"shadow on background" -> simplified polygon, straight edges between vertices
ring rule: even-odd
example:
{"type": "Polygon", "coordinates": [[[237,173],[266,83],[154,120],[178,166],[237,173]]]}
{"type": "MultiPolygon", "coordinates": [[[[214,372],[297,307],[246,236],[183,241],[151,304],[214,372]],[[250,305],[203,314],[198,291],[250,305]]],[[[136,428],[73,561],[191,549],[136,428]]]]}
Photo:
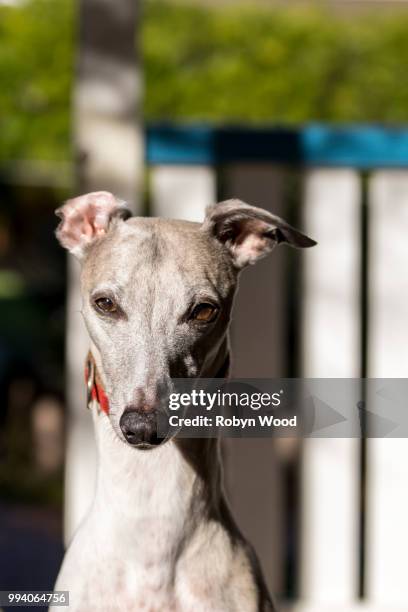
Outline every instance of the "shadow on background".
{"type": "MultiPolygon", "coordinates": [[[[63,554],[62,533],[62,484],[65,412],[63,398],[64,312],[65,290],[65,260],[54,237],[54,231],[57,221],[53,212],[66,193],[41,186],[0,183],[0,195],[2,206],[0,213],[0,506],[0,590],[52,590],[63,554]]],[[[17,608],[3,606],[4,611],[17,608]]]]}

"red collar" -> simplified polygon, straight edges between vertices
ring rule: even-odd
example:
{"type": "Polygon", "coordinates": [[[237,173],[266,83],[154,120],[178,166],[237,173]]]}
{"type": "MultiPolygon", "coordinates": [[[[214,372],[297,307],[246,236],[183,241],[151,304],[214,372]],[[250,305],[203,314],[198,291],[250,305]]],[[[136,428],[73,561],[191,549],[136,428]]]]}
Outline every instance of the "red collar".
{"type": "Polygon", "coordinates": [[[85,380],[87,387],[87,404],[89,409],[92,401],[96,401],[100,410],[107,414],[109,413],[109,402],[101,381],[99,374],[97,370],[95,361],[91,352],[89,352],[85,364],[85,380]]]}

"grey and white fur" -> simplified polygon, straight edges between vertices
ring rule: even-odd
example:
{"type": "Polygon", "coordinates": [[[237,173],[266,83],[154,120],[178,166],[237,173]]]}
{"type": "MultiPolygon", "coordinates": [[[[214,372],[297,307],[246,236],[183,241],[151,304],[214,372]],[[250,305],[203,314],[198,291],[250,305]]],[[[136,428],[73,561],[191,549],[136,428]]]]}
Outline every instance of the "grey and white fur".
{"type": "Polygon", "coordinates": [[[81,196],[65,203],[58,211],[61,221],[56,233],[61,244],[81,260],[82,312],[90,338],[91,353],[110,404],[107,415],[94,400],[91,404],[98,450],[97,484],[92,507],[69,545],[55,588],[69,591],[71,612],[271,612],[275,610],[255,554],[235,524],[223,494],[222,475],[218,440],[172,438],[162,443],[156,434],[156,415],[160,409],[159,394],[171,385],[171,378],[226,376],[229,359],[228,327],[239,273],[246,265],[254,263],[283,241],[294,247],[309,247],[316,243],[280,218],[235,199],[209,206],[203,224],[157,218],[132,218],[124,203],[105,191],[81,196]]]}

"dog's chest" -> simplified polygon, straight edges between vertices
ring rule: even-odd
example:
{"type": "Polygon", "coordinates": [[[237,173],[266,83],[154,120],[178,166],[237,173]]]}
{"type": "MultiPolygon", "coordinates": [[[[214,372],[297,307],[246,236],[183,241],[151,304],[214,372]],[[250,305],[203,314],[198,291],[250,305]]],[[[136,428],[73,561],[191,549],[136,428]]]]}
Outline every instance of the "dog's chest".
{"type": "Polygon", "coordinates": [[[244,557],[237,552],[230,558],[225,558],[225,542],[218,552],[215,543],[211,542],[210,550],[174,561],[158,545],[156,549],[148,550],[144,549],[141,557],[123,542],[118,542],[114,553],[108,546],[105,555],[97,545],[91,548],[98,554],[90,555],[91,546],[80,546],[81,555],[75,545],[68,557],[57,585],[58,589],[70,591],[70,612],[88,612],[93,609],[102,612],[188,612],[254,612],[256,599],[253,582],[244,557]]]}
{"type": "Polygon", "coordinates": [[[96,566],[94,571],[89,572],[87,582],[76,594],[75,598],[79,604],[75,612],[89,612],[89,610],[97,610],[101,612],[156,612],[225,612],[230,609],[221,592],[220,585],[206,583],[202,578],[192,575],[179,576],[172,585],[165,568],[146,565],[135,570],[134,568],[114,567],[101,569],[96,566]]]}
{"type": "Polygon", "coordinates": [[[234,546],[224,526],[200,514],[202,507],[197,494],[197,483],[189,467],[170,445],[161,454],[156,453],[147,465],[143,464],[144,454],[134,469],[134,456],[129,464],[120,463],[121,456],[114,458],[115,477],[106,478],[106,461],[100,468],[99,488],[91,511],[70,546],[57,582],[56,589],[70,591],[70,612],[243,612],[255,612],[256,595],[251,572],[244,551],[234,546]],[[163,486],[157,487],[149,475],[159,474],[163,486]]]}
{"type": "Polygon", "coordinates": [[[165,571],[157,567],[139,566],[137,573],[128,567],[122,565],[117,567],[106,567],[101,571],[97,568],[89,574],[87,582],[84,586],[81,598],[81,612],[86,610],[95,609],[108,612],[120,612],[124,610],[131,612],[161,612],[165,610],[169,612],[181,612],[181,608],[176,607],[172,591],[168,588],[165,571]]]}

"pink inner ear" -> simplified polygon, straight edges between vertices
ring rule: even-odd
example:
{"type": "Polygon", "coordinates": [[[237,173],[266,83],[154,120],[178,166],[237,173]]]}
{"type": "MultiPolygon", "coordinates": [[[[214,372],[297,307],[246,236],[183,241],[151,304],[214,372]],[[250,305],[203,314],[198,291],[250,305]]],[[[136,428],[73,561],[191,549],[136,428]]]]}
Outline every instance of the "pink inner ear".
{"type": "Polygon", "coordinates": [[[258,234],[247,234],[246,236],[240,245],[240,250],[245,257],[251,261],[261,256],[266,247],[268,242],[267,238],[263,237],[258,234]]]}
{"type": "Polygon", "coordinates": [[[65,204],[58,212],[62,217],[62,221],[57,231],[57,235],[63,245],[67,248],[72,250],[90,243],[93,239],[105,234],[108,228],[110,219],[115,210],[120,208],[120,204],[112,194],[108,192],[93,192],[67,201],[65,204]]]}
{"type": "Polygon", "coordinates": [[[274,244],[264,235],[268,228],[268,224],[260,220],[250,219],[244,219],[239,225],[239,232],[236,236],[235,241],[232,246],[232,250],[236,258],[236,262],[238,266],[242,266],[253,263],[258,259],[269,252],[274,244]]]}

